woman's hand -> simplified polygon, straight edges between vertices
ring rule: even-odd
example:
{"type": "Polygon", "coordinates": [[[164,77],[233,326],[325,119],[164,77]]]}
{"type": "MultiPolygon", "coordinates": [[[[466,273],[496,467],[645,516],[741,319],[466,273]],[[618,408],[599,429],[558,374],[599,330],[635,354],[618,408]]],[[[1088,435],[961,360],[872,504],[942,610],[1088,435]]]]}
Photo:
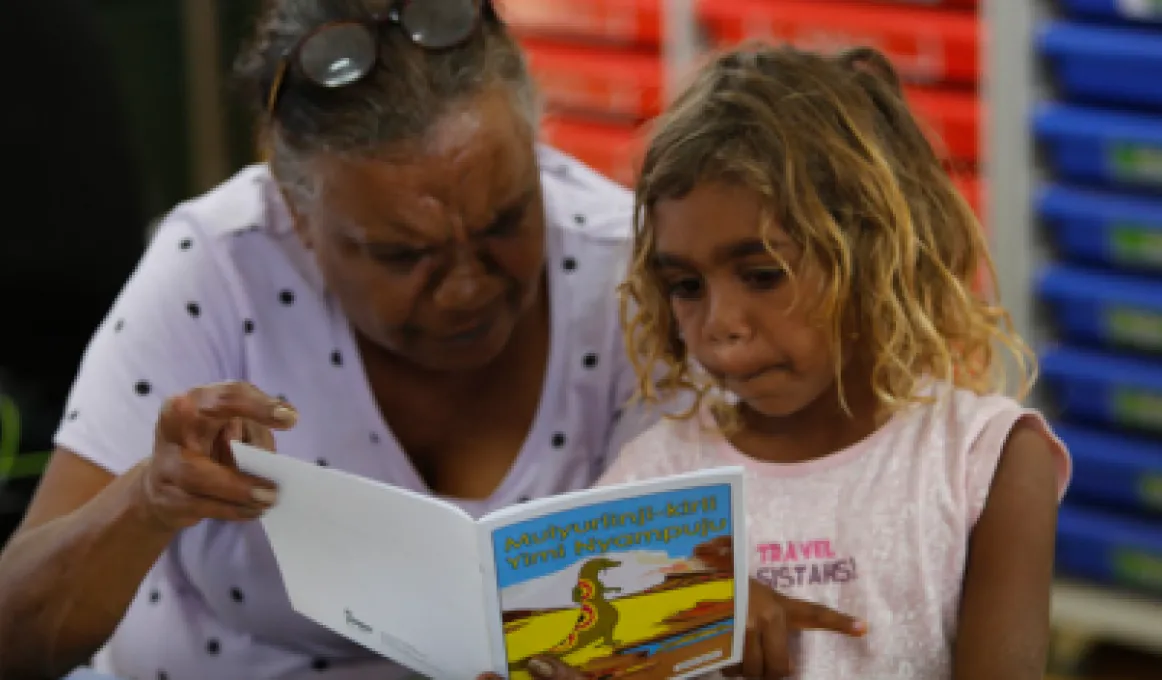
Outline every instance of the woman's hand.
{"type": "Polygon", "coordinates": [[[185,394],[169,399],[162,408],[157,424],[154,449],[151,459],[145,463],[141,485],[141,503],[148,516],[166,530],[178,531],[206,519],[244,521],[256,519],[277,500],[276,488],[267,481],[245,474],[237,468],[229,446],[230,440],[241,440],[272,451],[275,443],[270,429],[288,429],[295,424],[298,415],[288,404],[268,396],[248,383],[229,382],[194,388],[185,394]]]}

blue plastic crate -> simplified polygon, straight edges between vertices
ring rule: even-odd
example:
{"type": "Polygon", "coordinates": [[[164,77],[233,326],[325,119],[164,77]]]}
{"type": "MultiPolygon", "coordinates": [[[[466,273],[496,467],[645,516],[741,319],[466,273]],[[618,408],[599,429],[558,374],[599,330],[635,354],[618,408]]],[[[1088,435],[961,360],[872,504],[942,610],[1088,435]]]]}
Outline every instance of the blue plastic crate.
{"type": "Polygon", "coordinates": [[[1055,431],[1069,449],[1073,460],[1073,476],[1068,493],[1071,502],[1098,502],[1130,510],[1145,510],[1162,513],[1162,442],[1069,425],[1055,425],[1055,431]]]}
{"type": "Polygon", "coordinates": [[[1139,22],[1162,22],[1162,3],[1151,0],[1061,0],[1061,6],[1066,12],[1077,16],[1139,22]]]}
{"type": "Polygon", "coordinates": [[[1154,593],[1162,593],[1162,525],[1145,521],[1128,519],[1091,510],[1082,510],[1066,505],[1059,513],[1057,547],[1057,564],[1060,572],[1106,584],[1154,593]]]}
{"type": "Polygon", "coordinates": [[[1041,357],[1041,366],[1045,383],[1059,406],[1063,417],[1097,422],[1105,425],[1130,427],[1153,433],[1162,433],[1162,362],[1116,355],[1110,353],[1062,347],[1045,351],[1041,357]]]}
{"type": "Polygon", "coordinates": [[[1162,200],[1050,184],[1040,190],[1037,199],[1037,211],[1059,253],[1069,260],[1135,269],[1146,272],[1162,272],[1162,200]]]}
{"type": "Polygon", "coordinates": [[[1068,341],[1091,343],[1162,353],[1162,281],[1141,277],[1095,271],[1066,266],[1050,266],[1041,272],[1036,288],[1041,299],[1052,312],[1060,331],[1068,341]]]}
{"type": "MultiPolygon", "coordinates": [[[[1062,178],[1110,186],[1126,186],[1157,191],[1162,189],[1162,115],[1135,114],[1056,104],[1041,104],[1035,112],[1033,126],[1036,137],[1053,171],[1062,178]]],[[[1162,74],[1157,81],[1162,83],[1162,74]]]]}
{"type": "Polygon", "coordinates": [[[1149,28],[1133,26],[1099,26],[1080,23],[1055,21],[1046,23],[1038,30],[1037,43],[1058,86],[1067,97],[1097,103],[1162,108],[1162,80],[1157,75],[1162,72],[1162,34],[1149,28]]]}

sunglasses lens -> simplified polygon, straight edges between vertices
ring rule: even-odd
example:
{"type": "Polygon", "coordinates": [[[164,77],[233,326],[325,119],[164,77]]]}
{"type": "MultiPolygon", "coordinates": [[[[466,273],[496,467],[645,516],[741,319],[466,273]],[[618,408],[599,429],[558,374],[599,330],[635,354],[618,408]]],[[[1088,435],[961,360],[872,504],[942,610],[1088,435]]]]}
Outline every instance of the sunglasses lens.
{"type": "Polygon", "coordinates": [[[476,26],[478,17],[478,0],[410,0],[403,9],[400,15],[400,23],[403,29],[410,34],[416,44],[432,49],[441,49],[454,46],[464,41],[472,32],[476,26]]]}
{"type": "Polygon", "coordinates": [[[312,35],[302,44],[299,54],[300,65],[305,76],[317,84],[329,88],[346,86],[361,79],[371,71],[377,61],[377,42],[369,28],[361,24],[337,24],[325,28],[312,35]]]}

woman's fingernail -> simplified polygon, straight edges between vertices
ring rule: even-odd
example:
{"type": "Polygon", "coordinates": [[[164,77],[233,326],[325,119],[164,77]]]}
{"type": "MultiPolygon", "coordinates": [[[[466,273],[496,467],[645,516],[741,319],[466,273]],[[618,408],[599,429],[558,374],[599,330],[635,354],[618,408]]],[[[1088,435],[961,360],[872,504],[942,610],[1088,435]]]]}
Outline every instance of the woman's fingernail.
{"type": "Polygon", "coordinates": [[[546,678],[552,678],[554,674],[554,670],[552,665],[545,661],[537,658],[528,659],[527,665],[530,672],[537,677],[546,678]]]}
{"type": "Polygon", "coordinates": [[[852,631],[860,633],[866,633],[868,629],[868,625],[865,621],[859,620],[855,620],[852,625],[852,631]]]}
{"type": "Polygon", "coordinates": [[[276,490],[258,487],[251,489],[251,494],[254,500],[268,506],[273,506],[277,501],[278,495],[276,490]]]}
{"type": "Polygon", "coordinates": [[[272,415],[276,421],[288,425],[293,425],[297,420],[297,413],[294,409],[287,405],[280,403],[273,408],[272,415]]]}

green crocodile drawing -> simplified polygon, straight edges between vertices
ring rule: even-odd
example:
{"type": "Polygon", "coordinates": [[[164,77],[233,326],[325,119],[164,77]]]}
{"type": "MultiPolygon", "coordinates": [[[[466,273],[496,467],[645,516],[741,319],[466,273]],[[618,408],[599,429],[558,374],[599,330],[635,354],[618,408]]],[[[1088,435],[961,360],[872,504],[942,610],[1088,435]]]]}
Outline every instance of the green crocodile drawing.
{"type": "Polygon", "coordinates": [[[572,599],[580,608],[577,620],[572,631],[559,643],[547,651],[552,655],[560,656],[585,647],[597,642],[612,648],[617,644],[614,637],[614,631],[619,619],[619,612],[605,597],[606,593],[619,593],[622,589],[608,587],[600,580],[601,573],[609,569],[621,566],[621,562],[602,557],[591,559],[584,564],[578,574],[577,582],[572,591],[572,599]]]}
{"type": "MultiPolygon", "coordinates": [[[[619,619],[619,612],[605,597],[607,593],[621,593],[621,588],[605,586],[600,577],[602,572],[620,566],[621,562],[602,557],[589,559],[579,571],[576,584],[571,591],[572,600],[579,605],[578,617],[572,629],[564,639],[544,653],[549,656],[560,657],[597,643],[613,649],[618,643],[613,635],[619,619]]],[[[509,665],[513,671],[525,665],[521,663],[509,665]]]]}

